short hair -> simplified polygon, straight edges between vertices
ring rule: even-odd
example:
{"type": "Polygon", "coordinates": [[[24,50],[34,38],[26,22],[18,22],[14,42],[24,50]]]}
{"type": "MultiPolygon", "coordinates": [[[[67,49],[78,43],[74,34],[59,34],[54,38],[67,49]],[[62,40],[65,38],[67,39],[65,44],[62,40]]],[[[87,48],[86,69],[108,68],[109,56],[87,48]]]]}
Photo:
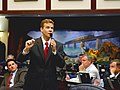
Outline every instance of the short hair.
{"type": "Polygon", "coordinates": [[[85,54],[81,54],[80,52],[79,56],[83,56],[85,54]]]}
{"type": "Polygon", "coordinates": [[[114,59],[112,60],[111,60],[110,64],[114,62],[116,62],[116,66],[119,67],[120,67],[120,59],[114,59]]]}
{"type": "Polygon", "coordinates": [[[16,60],[14,59],[8,59],[6,62],[6,66],[8,66],[8,62],[13,61],[17,64],[16,60]]]}
{"type": "Polygon", "coordinates": [[[44,23],[52,23],[54,26],[54,21],[51,19],[45,19],[41,21],[40,27],[44,28],[42,27],[44,27],[44,23]]]}
{"type": "Polygon", "coordinates": [[[83,57],[86,56],[90,62],[91,60],[92,62],[92,56],[89,54],[84,54],[83,57]]]}
{"type": "Polygon", "coordinates": [[[16,60],[15,59],[14,55],[10,54],[9,54],[6,59],[7,60],[12,59],[16,60]]]}

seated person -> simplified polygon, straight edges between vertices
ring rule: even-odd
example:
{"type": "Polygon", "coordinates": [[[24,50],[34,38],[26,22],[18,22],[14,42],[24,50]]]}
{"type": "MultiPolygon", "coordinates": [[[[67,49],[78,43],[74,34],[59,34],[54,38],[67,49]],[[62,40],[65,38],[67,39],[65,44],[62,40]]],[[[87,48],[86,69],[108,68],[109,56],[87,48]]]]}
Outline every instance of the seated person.
{"type": "Polygon", "coordinates": [[[79,65],[83,64],[82,63],[82,58],[84,54],[79,54],[79,65]]]}
{"type": "Polygon", "coordinates": [[[83,55],[82,59],[82,63],[79,67],[79,71],[87,71],[90,75],[93,85],[94,84],[99,86],[100,84],[100,77],[98,69],[96,68],[94,64],[92,64],[92,56],[88,54],[84,54],[86,55],[83,55]]]}
{"type": "Polygon", "coordinates": [[[22,90],[24,84],[25,78],[25,74],[26,76],[27,70],[25,69],[21,69],[23,68],[19,69],[18,66],[18,64],[17,64],[15,59],[14,58],[11,58],[7,59],[6,63],[8,70],[9,71],[4,74],[4,78],[1,84],[0,89],[1,90],[22,90]]]}
{"type": "Polygon", "coordinates": [[[110,79],[111,81],[115,90],[120,90],[120,59],[115,60],[117,59],[113,60],[110,62],[110,74],[111,72],[110,79]]]}
{"type": "Polygon", "coordinates": [[[9,54],[6,59],[6,61],[10,59],[16,60],[15,59],[14,55],[10,54],[9,54]]]}
{"type": "MultiPolygon", "coordinates": [[[[68,80],[72,78],[76,78],[77,76],[77,74],[73,72],[70,73],[66,75],[67,80],[68,80]]],[[[78,66],[79,65],[83,64],[82,63],[82,56],[85,54],[79,54],[78,66]]],[[[77,66],[78,70],[79,72],[79,68],[77,66]]],[[[68,68],[67,66],[66,68],[68,68]]],[[[72,68],[72,65],[71,66],[72,68]]]]}
{"type": "MultiPolygon", "coordinates": [[[[96,68],[94,64],[92,64],[92,57],[88,54],[84,54],[86,55],[83,55],[82,59],[81,57],[82,63],[79,67],[79,71],[87,71],[90,75],[90,77],[92,81],[91,83],[98,86],[100,85],[100,77],[98,69],[96,68]]],[[[66,74],[66,79],[70,79],[68,74],[67,76],[66,74]]]]}
{"type": "MultiPolygon", "coordinates": [[[[6,61],[11,59],[15,60],[15,56],[11,54],[9,54],[6,59],[6,61]]],[[[6,64],[3,65],[4,68],[2,69],[4,69],[3,72],[4,73],[8,72],[8,68],[6,64]]],[[[19,68],[21,68],[21,63],[16,60],[16,62],[19,68]]]]}
{"type": "Polygon", "coordinates": [[[110,63],[110,74],[111,72],[110,78],[120,78],[120,60],[115,59],[117,60],[112,60],[110,63]]]}

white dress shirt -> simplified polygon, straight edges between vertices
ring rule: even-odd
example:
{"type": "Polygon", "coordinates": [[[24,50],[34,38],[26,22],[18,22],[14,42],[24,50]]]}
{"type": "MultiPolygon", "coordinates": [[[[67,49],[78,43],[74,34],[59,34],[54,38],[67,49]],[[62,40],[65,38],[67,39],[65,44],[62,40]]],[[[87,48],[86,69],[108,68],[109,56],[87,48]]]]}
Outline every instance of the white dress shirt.
{"type": "Polygon", "coordinates": [[[100,77],[98,69],[96,68],[94,64],[91,64],[90,66],[86,68],[86,71],[89,72],[91,78],[92,77],[94,78],[92,80],[94,81],[96,79],[100,80],[100,77]]]}
{"type": "Polygon", "coordinates": [[[12,74],[12,79],[10,81],[10,87],[14,86],[14,80],[16,73],[18,69],[16,71],[12,73],[13,75],[12,74]]]}

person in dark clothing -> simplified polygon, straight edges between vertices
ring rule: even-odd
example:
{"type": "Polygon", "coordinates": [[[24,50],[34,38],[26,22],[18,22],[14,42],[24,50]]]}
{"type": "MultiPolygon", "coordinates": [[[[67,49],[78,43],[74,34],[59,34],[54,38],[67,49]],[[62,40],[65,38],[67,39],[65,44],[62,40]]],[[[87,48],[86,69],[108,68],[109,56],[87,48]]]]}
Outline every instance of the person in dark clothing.
{"type": "Polygon", "coordinates": [[[27,72],[27,69],[18,68],[18,66],[16,62],[16,60],[12,59],[8,59],[6,62],[6,63],[8,70],[9,71],[4,74],[4,78],[0,86],[0,90],[23,90],[24,80],[25,82],[25,76],[27,72]]]}
{"type": "Polygon", "coordinates": [[[20,53],[18,57],[18,61],[25,60],[28,55],[30,58],[30,63],[27,75],[26,76],[25,84],[24,86],[24,90],[58,90],[57,81],[56,70],[56,66],[62,68],[66,65],[65,64],[64,58],[65,54],[63,50],[63,45],[59,42],[52,38],[51,38],[54,31],[54,24],[53,20],[49,19],[43,19],[40,25],[40,29],[42,33],[42,35],[41,37],[34,40],[35,39],[33,39],[26,41],[25,47],[21,53],[20,53]],[[46,45],[47,47],[48,53],[47,58],[46,56],[45,58],[46,54],[44,54],[44,53],[46,49],[46,45]],[[47,42],[49,43],[46,43],[47,42]]]}
{"type": "Polygon", "coordinates": [[[114,88],[116,89],[114,90],[120,90],[120,59],[116,59],[112,61],[111,60],[110,67],[110,74],[111,72],[110,78],[114,88]]]}
{"type": "Polygon", "coordinates": [[[106,70],[105,75],[104,73],[104,77],[103,80],[104,78],[105,88],[108,90],[119,90],[120,88],[120,60],[118,59],[113,59],[115,60],[111,60],[109,64],[109,70],[106,70]]]}
{"type": "Polygon", "coordinates": [[[1,40],[0,42],[0,62],[6,61],[5,60],[5,53],[6,49],[5,45],[1,40]]]}

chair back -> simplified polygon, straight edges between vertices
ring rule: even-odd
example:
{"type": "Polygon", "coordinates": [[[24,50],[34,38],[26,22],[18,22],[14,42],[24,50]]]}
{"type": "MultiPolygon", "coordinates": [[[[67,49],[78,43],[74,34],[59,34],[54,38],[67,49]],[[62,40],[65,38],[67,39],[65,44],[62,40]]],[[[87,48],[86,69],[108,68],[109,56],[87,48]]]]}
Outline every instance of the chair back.
{"type": "Polygon", "coordinates": [[[70,87],[70,90],[107,90],[99,86],[96,86],[92,84],[80,84],[70,87]]]}

